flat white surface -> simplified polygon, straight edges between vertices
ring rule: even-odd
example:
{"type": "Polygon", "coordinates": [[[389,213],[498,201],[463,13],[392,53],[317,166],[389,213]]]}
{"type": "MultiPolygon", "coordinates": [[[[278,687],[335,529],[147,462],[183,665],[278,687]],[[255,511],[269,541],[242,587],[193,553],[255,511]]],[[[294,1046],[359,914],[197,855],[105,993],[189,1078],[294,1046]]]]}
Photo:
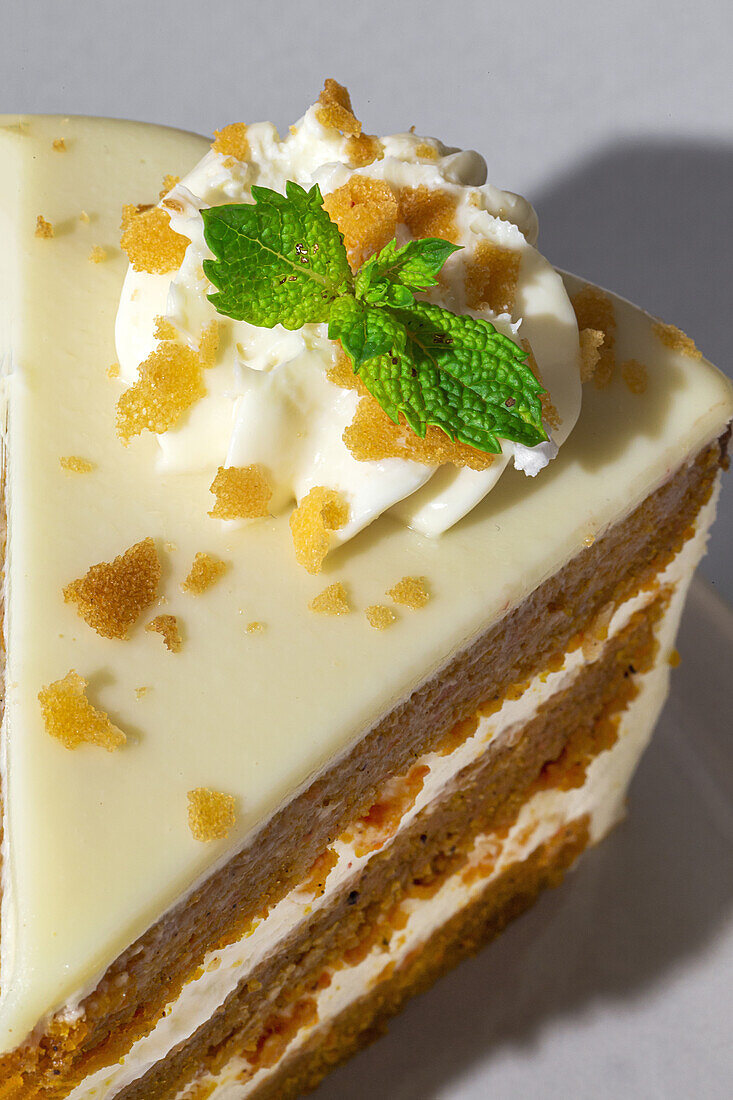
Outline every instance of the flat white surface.
{"type": "Polygon", "coordinates": [[[717,1100],[732,1095],[733,1069],[730,1052],[733,975],[733,752],[730,716],[730,675],[733,664],[733,614],[698,580],[691,591],[679,641],[683,662],[673,676],[672,694],[631,790],[629,816],[601,846],[587,853],[559,890],[548,893],[493,944],[410,1005],[391,1026],[388,1035],[330,1077],[313,1096],[319,1100],[368,1100],[375,1095],[395,1100],[621,1100],[717,1100]]]}

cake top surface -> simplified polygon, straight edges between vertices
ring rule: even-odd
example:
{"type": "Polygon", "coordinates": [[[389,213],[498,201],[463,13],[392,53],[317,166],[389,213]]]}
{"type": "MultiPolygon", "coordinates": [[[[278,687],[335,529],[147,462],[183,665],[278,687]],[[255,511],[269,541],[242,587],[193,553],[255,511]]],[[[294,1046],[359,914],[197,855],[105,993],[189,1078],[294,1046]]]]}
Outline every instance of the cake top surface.
{"type": "MultiPolygon", "coordinates": [[[[156,199],[164,174],[183,176],[210,148],[205,139],[164,128],[94,119],[6,118],[0,132],[5,167],[0,180],[5,431],[3,437],[8,505],[6,584],[7,697],[4,724],[4,873],[0,1042],[15,1047],[44,1014],[78,1000],[115,957],[196,883],[223,862],[285,801],[492,621],[498,619],[718,433],[733,411],[729,385],[713,368],[655,330],[652,320],[627,304],[566,281],[589,333],[615,321],[613,355],[600,362],[608,384],[585,383],[582,416],[550,468],[533,481],[510,469],[486,499],[438,539],[425,537],[388,514],[326,556],[320,577],[296,565],[288,511],[277,512],[257,476],[262,460],[237,463],[248,474],[210,486],[223,462],[218,454],[196,469],[159,466],[161,444],[148,432],[123,445],[116,432],[116,404],[131,385],[114,370],[113,328],[128,259],[116,247],[120,207],[156,199]],[[72,748],[46,727],[43,698],[68,730],[68,709],[78,708],[90,737],[72,748]],[[210,512],[244,507],[272,514],[236,522],[210,512]],[[118,599],[118,584],[137,561],[134,598],[118,599]],[[35,235],[39,214],[53,234],[35,235]],[[63,158],[52,147],[59,137],[66,143],[63,158]],[[105,250],[104,261],[89,259],[95,247],[105,250]]],[[[304,551],[316,553],[319,534],[340,531],[343,515],[337,488],[325,482],[304,523],[304,551]]],[[[195,354],[205,376],[215,341],[199,326],[195,354]]],[[[226,156],[236,156],[249,130],[219,135],[226,156]]],[[[463,475],[445,467],[433,475],[440,481],[463,475]]]]}

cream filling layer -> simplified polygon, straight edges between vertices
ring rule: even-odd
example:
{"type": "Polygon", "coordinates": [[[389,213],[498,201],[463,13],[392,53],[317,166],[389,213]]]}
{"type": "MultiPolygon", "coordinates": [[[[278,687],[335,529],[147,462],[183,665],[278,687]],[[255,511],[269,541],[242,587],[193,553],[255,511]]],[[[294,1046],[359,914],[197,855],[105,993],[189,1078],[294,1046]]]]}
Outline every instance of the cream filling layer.
{"type": "MultiPolygon", "coordinates": [[[[101,1070],[81,1083],[70,1095],[69,1100],[108,1100],[140,1077],[178,1045],[190,1038],[214,1013],[263,959],[276,952],[289,936],[317,910],[330,906],[336,894],[358,879],[370,858],[394,839],[394,834],[377,850],[357,857],[353,845],[339,838],[333,845],[338,858],[326,881],[326,891],[318,898],[296,887],[273,908],[265,919],[251,926],[241,940],[206,955],[200,976],[187,983],[152,1031],[136,1043],[119,1063],[101,1070]]],[[[599,657],[606,640],[591,633],[582,646],[568,653],[560,671],[537,675],[517,700],[506,700],[496,713],[480,720],[476,732],[448,755],[429,753],[416,762],[430,769],[413,805],[403,816],[396,834],[407,828],[421,810],[448,789],[462,770],[492,748],[510,744],[543,703],[572,684],[582,668],[599,657]]],[[[666,657],[672,644],[687,587],[705,547],[708,528],[714,516],[718,492],[717,486],[709,502],[700,510],[695,532],[657,580],[663,586],[674,586],[675,594],[660,630],[660,664],[666,691],[666,657]]],[[[639,752],[630,763],[626,753],[617,752],[617,747],[603,755],[604,790],[613,782],[618,795],[616,806],[595,809],[591,837],[598,841],[617,817],[619,803],[639,752]]],[[[543,792],[526,805],[520,816],[526,830],[529,812],[547,816],[553,834],[563,821],[554,808],[554,799],[563,808],[566,794],[574,796],[568,803],[574,816],[591,811],[577,808],[583,790],[594,804],[595,788],[586,786],[575,792],[543,792]]],[[[607,637],[611,638],[627,625],[633,614],[652,601],[657,588],[639,593],[618,607],[608,622],[607,637]]],[[[67,1008],[67,1016],[78,1019],[81,996],[67,1008]]],[[[635,702],[633,714],[640,713],[635,702]]],[[[521,857],[513,853],[510,861],[521,857]]]]}

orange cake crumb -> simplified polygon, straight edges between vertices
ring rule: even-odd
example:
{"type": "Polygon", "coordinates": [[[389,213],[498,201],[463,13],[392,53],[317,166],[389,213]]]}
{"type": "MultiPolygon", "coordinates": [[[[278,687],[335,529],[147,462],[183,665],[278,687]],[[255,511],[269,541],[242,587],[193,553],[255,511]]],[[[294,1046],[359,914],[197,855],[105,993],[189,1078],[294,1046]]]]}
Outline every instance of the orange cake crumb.
{"type": "Polygon", "coordinates": [[[387,782],[382,797],[372,805],[367,814],[348,829],[341,838],[347,843],[351,843],[358,858],[384,846],[396,832],[404,815],[413,807],[430,769],[425,765],[416,764],[406,775],[394,777],[387,782]]]}
{"type": "Polygon", "coordinates": [[[128,206],[123,209],[122,235],[120,242],[122,249],[127,255],[134,270],[158,274],[165,274],[180,267],[186,250],[190,242],[187,238],[173,231],[170,225],[170,215],[161,207],[153,207],[137,212],[137,208],[128,206]]]}
{"type": "Polygon", "coordinates": [[[321,897],[325,891],[326,880],[330,872],[338,861],[338,856],[334,848],[328,848],[318,856],[305,876],[297,886],[298,892],[312,893],[317,897],[321,897]]]}
{"type": "Polygon", "coordinates": [[[652,327],[653,334],[667,347],[695,359],[702,359],[702,353],[696,346],[694,340],[673,324],[668,324],[661,321],[655,321],[652,327]]]}
{"type": "Polygon", "coordinates": [[[42,239],[49,239],[54,237],[54,228],[52,223],[44,218],[43,215],[39,214],[36,219],[35,237],[42,239]]]}
{"type": "Polygon", "coordinates": [[[245,629],[248,634],[260,633],[265,630],[265,624],[260,621],[251,621],[246,625],[245,629]]]}
{"type": "Polygon", "coordinates": [[[106,371],[107,376],[111,379],[119,377],[121,372],[119,363],[115,362],[115,363],[110,364],[106,371]]]}
{"type": "Polygon", "coordinates": [[[158,314],[154,319],[154,338],[160,341],[176,341],[179,336],[178,330],[169,318],[158,314]]]}
{"type": "Polygon", "coordinates": [[[393,191],[387,183],[356,174],[344,185],[324,197],[324,207],[343,235],[350,265],[355,271],[371,256],[382,249],[395,236],[398,218],[398,207],[393,191]]]}
{"type": "Polygon", "coordinates": [[[396,621],[397,617],[393,611],[387,606],[377,604],[368,606],[365,610],[366,617],[369,623],[373,628],[381,631],[389,627],[396,621]]]}
{"type": "Polygon", "coordinates": [[[439,152],[438,148],[427,140],[423,139],[415,146],[415,153],[419,158],[432,160],[436,160],[439,156],[439,152]]]}
{"type": "Polygon", "coordinates": [[[90,215],[84,210],[82,210],[79,215],[79,220],[85,224],[89,224],[91,220],[90,215]]]}
{"type": "Polygon", "coordinates": [[[430,598],[425,577],[405,576],[392,587],[387,593],[395,603],[406,606],[412,609],[418,609],[424,607],[430,598]]]}
{"type": "Polygon", "coordinates": [[[126,743],[125,734],[112,723],[105,712],[97,709],[86,698],[87,681],[72,670],[63,678],[45,687],[38,694],[46,733],[58,740],[68,749],[75,749],[83,744],[93,744],[113,752],[126,743]]]}
{"type": "Polygon", "coordinates": [[[225,838],[235,824],[236,818],[234,797],[208,788],[197,788],[188,792],[188,819],[191,832],[196,840],[204,842],[225,838]]]}
{"type": "Polygon", "coordinates": [[[439,237],[456,243],[459,234],[456,222],[457,199],[447,192],[421,185],[415,188],[403,187],[398,190],[399,221],[404,223],[414,238],[439,237]]]}
{"type": "Polygon", "coordinates": [[[615,364],[615,347],[616,321],[613,303],[609,296],[598,288],[588,284],[571,300],[575,312],[579,330],[590,329],[603,334],[603,342],[597,345],[598,354],[593,376],[597,388],[603,388],[609,384],[612,378],[615,364]]]}
{"type": "Polygon", "coordinates": [[[681,663],[681,656],[679,652],[675,647],[670,652],[667,659],[669,666],[673,668],[679,667],[681,663]]]}
{"type": "Polygon", "coordinates": [[[465,280],[466,302],[469,308],[477,310],[489,309],[495,313],[511,313],[513,307],[522,255],[516,251],[500,247],[488,240],[479,240],[472,256],[467,260],[465,280]]]}
{"type": "Polygon", "coordinates": [[[631,358],[623,362],[620,369],[622,378],[630,391],[635,394],[643,394],[647,388],[647,369],[644,364],[635,359],[631,358]]]}
{"type": "Polygon", "coordinates": [[[121,395],[117,404],[117,431],[124,443],[145,430],[157,433],[165,432],[174,425],[187,410],[206,394],[201,358],[197,352],[186,346],[170,340],[163,340],[140,365],[136,382],[121,395]]]}
{"type": "MultiPolygon", "coordinates": [[[[544,423],[551,429],[558,429],[561,425],[562,421],[557,409],[552,400],[549,393],[546,389],[540,395],[540,401],[542,408],[542,418],[544,423]]],[[[521,345],[527,354],[527,364],[535,376],[540,385],[543,385],[542,376],[531,346],[528,340],[522,340],[521,345]]]]}
{"type": "Polygon", "coordinates": [[[327,78],[318,101],[319,105],[316,111],[316,117],[323,127],[334,129],[345,136],[360,136],[362,129],[361,123],[354,115],[349,93],[347,89],[332,78],[327,78]]]}
{"type": "Polygon", "coordinates": [[[226,156],[231,156],[240,161],[247,161],[250,156],[250,148],[247,136],[247,126],[243,123],[233,123],[226,126],[221,130],[215,132],[215,139],[211,147],[216,152],[226,156]]]}
{"type": "Polygon", "coordinates": [[[103,562],[92,566],[83,577],[65,586],[63,593],[65,601],[75,603],[79,614],[87,624],[103,637],[124,639],[142,612],[154,602],[161,575],[161,568],[154,540],[146,537],[109,563],[103,562]]]}
{"type": "Polygon", "coordinates": [[[88,258],[90,262],[97,264],[105,261],[107,257],[107,252],[102,246],[94,246],[89,254],[88,258]]]}
{"type": "Polygon", "coordinates": [[[163,179],[162,187],[159,193],[159,198],[162,199],[180,182],[180,177],[176,175],[166,174],[163,179]]]}
{"type": "Polygon", "coordinates": [[[345,156],[352,167],[363,167],[380,159],[384,156],[384,148],[380,139],[375,135],[362,133],[357,137],[352,135],[347,139],[345,147],[345,156]]]}
{"type": "Polygon", "coordinates": [[[182,645],[182,641],[176,616],[170,614],[158,615],[146,625],[146,631],[159,633],[162,636],[164,643],[168,650],[175,653],[180,651],[182,645]]]}
{"type": "Polygon", "coordinates": [[[96,464],[82,457],[73,455],[59,458],[60,464],[63,469],[70,472],[83,473],[88,473],[96,469],[96,464]]]}
{"type": "Polygon", "coordinates": [[[215,584],[221,577],[228,567],[228,563],[204,552],[197,552],[189,572],[181,587],[182,591],[195,595],[200,595],[215,584]]]}
{"type": "Polygon", "coordinates": [[[317,574],[320,570],[330,546],[330,533],[340,529],[348,522],[349,514],[348,504],[337,491],[321,486],[315,486],[300,502],[291,515],[290,524],[295,551],[296,560],[311,574],[317,574]]]}
{"type": "Polygon", "coordinates": [[[147,695],[150,690],[150,686],[140,686],[135,689],[136,698],[140,699],[147,695]]]}
{"type": "Polygon", "coordinates": [[[579,336],[581,360],[580,371],[580,380],[584,383],[590,380],[593,376],[600,357],[600,349],[604,342],[604,333],[600,330],[589,328],[580,329],[579,336]]]}
{"type": "Polygon", "coordinates": [[[318,595],[312,599],[308,605],[309,609],[315,613],[336,616],[350,613],[350,606],[346,589],[342,582],[336,582],[327,587],[318,595]]]}
{"type": "Polygon", "coordinates": [[[219,346],[219,322],[213,321],[202,328],[198,344],[199,358],[204,369],[208,369],[214,366],[219,346]]]}
{"type": "Polygon", "coordinates": [[[52,147],[55,151],[59,152],[66,151],[67,147],[64,138],[57,138],[52,141],[52,147]]]}
{"type": "Polygon", "coordinates": [[[272,495],[272,489],[264,469],[257,464],[244,467],[226,467],[220,466],[210,488],[217,500],[209,513],[211,517],[229,520],[240,518],[255,518],[269,515],[269,505],[272,495]]]}

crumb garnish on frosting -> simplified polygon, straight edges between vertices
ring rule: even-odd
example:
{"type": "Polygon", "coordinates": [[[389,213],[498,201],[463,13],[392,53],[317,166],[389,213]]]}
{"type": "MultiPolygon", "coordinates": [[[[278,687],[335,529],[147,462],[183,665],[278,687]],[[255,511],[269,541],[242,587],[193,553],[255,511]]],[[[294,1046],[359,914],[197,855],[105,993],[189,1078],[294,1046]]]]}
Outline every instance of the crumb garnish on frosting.
{"type": "Polygon", "coordinates": [[[216,152],[224,156],[231,156],[237,160],[244,161],[248,160],[250,156],[250,147],[247,135],[247,126],[243,123],[233,123],[226,126],[221,130],[215,132],[215,139],[211,147],[216,152]]]}
{"type": "Polygon", "coordinates": [[[368,606],[365,610],[365,615],[370,626],[377,630],[382,630],[386,629],[394,623],[397,619],[395,612],[386,605],[375,604],[368,606]]]}
{"type": "Polygon", "coordinates": [[[107,258],[107,251],[101,246],[97,245],[94,246],[89,254],[88,258],[91,263],[98,264],[104,262],[107,258]]]}
{"type": "Polygon", "coordinates": [[[94,745],[113,751],[124,745],[126,741],[125,734],[112,723],[105,712],[94,707],[86,697],[87,681],[72,669],[65,677],[41,689],[38,695],[44,724],[47,733],[59,741],[68,749],[75,749],[84,744],[94,745]]]}
{"type": "Polygon", "coordinates": [[[637,360],[632,358],[623,362],[620,368],[620,372],[624,382],[631,393],[639,395],[644,393],[647,388],[648,378],[646,365],[637,360]]]}
{"type": "Polygon", "coordinates": [[[589,328],[580,329],[579,335],[581,362],[580,376],[583,383],[590,381],[593,376],[600,357],[600,349],[604,342],[604,333],[600,330],[589,328]]]}
{"type": "Polygon", "coordinates": [[[597,287],[587,285],[571,300],[576,316],[579,330],[590,329],[603,334],[603,342],[597,345],[598,354],[593,375],[594,384],[599,388],[605,388],[611,381],[615,366],[615,345],[616,323],[615,313],[612,301],[609,296],[597,287]]]}
{"type": "Polygon", "coordinates": [[[330,533],[344,527],[349,520],[349,507],[341,495],[335,490],[321,486],[315,486],[301,501],[290,517],[290,524],[297,561],[311,574],[319,573],[330,546],[330,533]]]}
{"type": "Polygon", "coordinates": [[[161,567],[154,540],[147,538],[134,545],[110,562],[102,562],[92,566],[83,577],[65,586],[63,593],[65,602],[75,604],[79,614],[89,626],[102,636],[108,638],[125,639],[142,612],[154,603],[161,575],[161,567]]]}
{"type": "Polygon", "coordinates": [[[250,465],[245,467],[219,467],[209,490],[216,496],[215,504],[208,514],[213,517],[228,520],[264,517],[270,515],[269,506],[272,495],[272,488],[265,471],[260,465],[250,465]]]}
{"type": "Polygon", "coordinates": [[[160,207],[143,208],[132,205],[127,205],[123,208],[121,246],[127,255],[134,270],[157,274],[165,274],[173,271],[180,267],[189,243],[187,238],[175,232],[170,225],[170,215],[160,207]]]}
{"type": "Polygon", "coordinates": [[[500,247],[492,242],[484,239],[478,242],[471,257],[467,260],[465,282],[466,302],[469,308],[477,310],[490,309],[494,314],[511,313],[513,308],[521,259],[520,252],[500,247]]]}
{"type": "Polygon", "coordinates": [[[64,138],[57,138],[52,141],[52,147],[54,151],[61,152],[65,152],[67,148],[64,138]]]}
{"type": "Polygon", "coordinates": [[[327,587],[309,602],[308,607],[313,613],[331,616],[339,616],[349,613],[351,609],[346,588],[342,582],[335,582],[327,587]]]}
{"type": "Polygon", "coordinates": [[[163,179],[162,187],[159,193],[159,198],[162,199],[180,182],[180,177],[176,175],[166,174],[163,179]]]}
{"type": "Polygon", "coordinates": [[[696,346],[693,339],[675,325],[656,320],[651,328],[654,334],[666,347],[696,359],[702,359],[702,353],[696,346]]]}
{"type": "Polygon", "coordinates": [[[188,821],[190,830],[195,840],[206,842],[225,838],[234,826],[236,821],[235,800],[233,796],[207,788],[196,788],[188,792],[188,821]]]}
{"type": "Polygon", "coordinates": [[[36,220],[35,236],[40,239],[50,239],[54,237],[54,227],[52,223],[44,218],[42,214],[38,214],[36,220]]]}
{"type": "Polygon", "coordinates": [[[91,218],[87,211],[82,210],[79,215],[79,219],[82,223],[87,224],[91,223],[91,218]]]}
{"type": "Polygon", "coordinates": [[[146,631],[160,634],[167,649],[171,652],[176,653],[180,651],[182,646],[182,640],[177,618],[171,614],[165,614],[154,617],[146,626],[146,631]]]}
{"type": "Polygon", "coordinates": [[[456,215],[458,203],[456,197],[446,191],[433,189],[423,185],[415,187],[402,187],[398,189],[397,194],[400,221],[405,223],[414,238],[437,237],[456,243],[459,235],[456,220],[456,215]]]}
{"type": "Polygon", "coordinates": [[[116,362],[111,364],[110,364],[106,371],[107,377],[111,379],[119,378],[121,371],[120,364],[116,362]]]}
{"type": "Polygon", "coordinates": [[[219,581],[228,567],[228,563],[205,552],[197,552],[189,572],[186,578],[181,585],[182,591],[197,596],[203,593],[219,581]]]}
{"type": "Polygon", "coordinates": [[[430,596],[425,577],[405,576],[386,592],[394,602],[412,609],[418,609],[423,607],[428,603],[430,596]]]}
{"type": "Polygon", "coordinates": [[[342,234],[350,265],[354,271],[394,238],[399,217],[399,207],[393,191],[388,183],[356,174],[351,177],[347,183],[324,196],[323,206],[342,234]]]}
{"type": "Polygon", "coordinates": [[[62,468],[68,472],[79,473],[89,473],[96,469],[96,464],[80,456],[73,455],[61,457],[59,461],[62,468]]]}
{"type": "Polygon", "coordinates": [[[265,630],[265,622],[255,620],[247,623],[245,629],[246,633],[251,634],[260,633],[265,630]]]}

